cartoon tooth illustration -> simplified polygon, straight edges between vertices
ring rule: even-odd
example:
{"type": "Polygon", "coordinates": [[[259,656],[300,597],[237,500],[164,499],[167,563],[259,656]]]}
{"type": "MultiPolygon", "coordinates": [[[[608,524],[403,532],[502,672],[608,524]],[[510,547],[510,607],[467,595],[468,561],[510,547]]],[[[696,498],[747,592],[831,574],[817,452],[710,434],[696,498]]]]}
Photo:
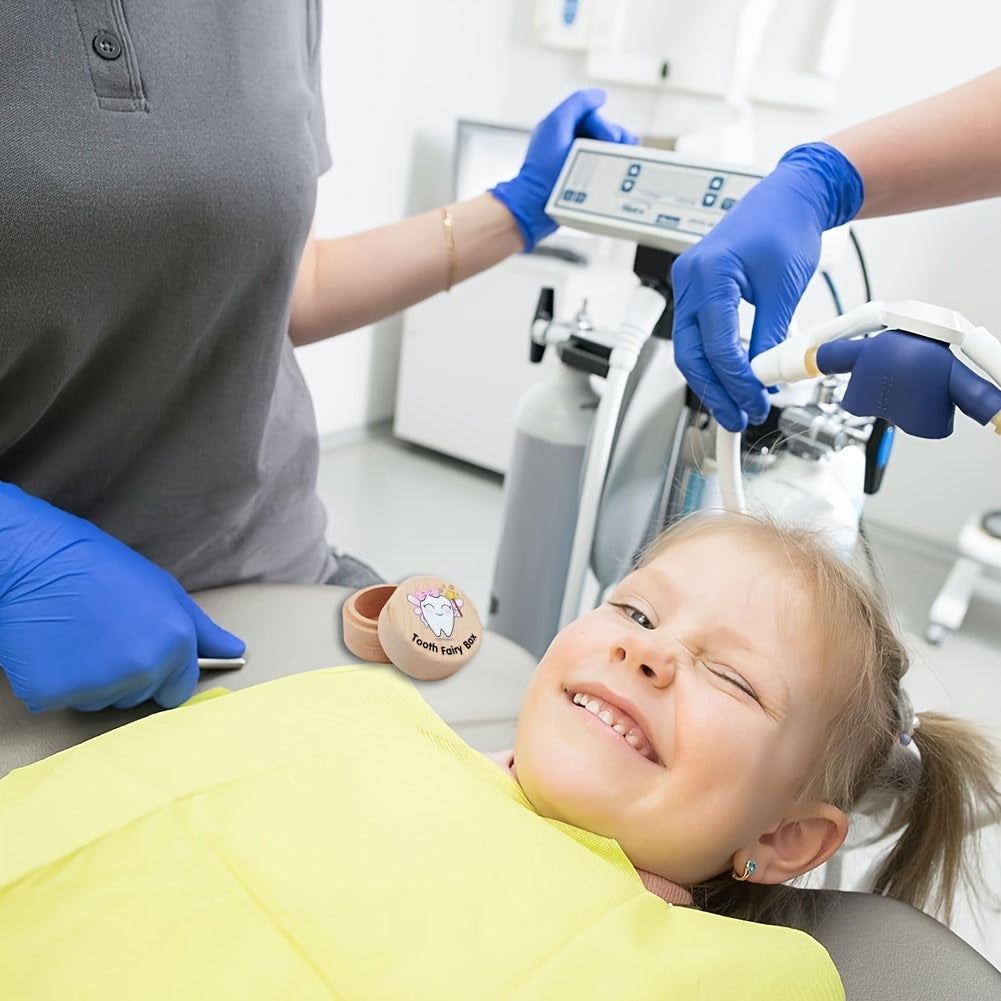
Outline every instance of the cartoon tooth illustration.
{"type": "Polygon", "coordinates": [[[426,590],[422,589],[407,595],[408,600],[414,608],[415,614],[420,618],[436,637],[452,637],[456,615],[461,615],[462,598],[458,598],[453,587],[449,585],[447,589],[443,587],[434,587],[426,590]]]}

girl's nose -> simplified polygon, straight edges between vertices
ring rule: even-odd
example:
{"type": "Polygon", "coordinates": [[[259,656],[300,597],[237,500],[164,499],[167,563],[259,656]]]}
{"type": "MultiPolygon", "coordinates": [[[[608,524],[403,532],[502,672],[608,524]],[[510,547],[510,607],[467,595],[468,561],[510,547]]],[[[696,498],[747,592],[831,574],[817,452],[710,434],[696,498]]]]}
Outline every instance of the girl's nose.
{"type": "Polygon", "coordinates": [[[653,636],[654,630],[649,630],[649,636],[634,636],[615,644],[613,651],[613,662],[624,665],[627,669],[638,671],[656,687],[661,688],[672,684],[677,670],[679,651],[676,644],[665,643],[661,637],[658,642],[653,636]]]}

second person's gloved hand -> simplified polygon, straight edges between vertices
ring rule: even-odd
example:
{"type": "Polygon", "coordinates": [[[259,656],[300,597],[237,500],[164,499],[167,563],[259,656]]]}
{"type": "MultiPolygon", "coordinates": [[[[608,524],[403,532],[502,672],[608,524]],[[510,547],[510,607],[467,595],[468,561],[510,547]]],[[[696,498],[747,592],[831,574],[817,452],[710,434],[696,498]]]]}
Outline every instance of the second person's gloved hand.
{"type": "Polygon", "coordinates": [[[788,150],[774,170],[754,186],[706,236],[676,260],[672,272],[675,300],[674,340],[675,360],[690,386],[725,429],[739,432],[748,422],[761,423],[769,413],[766,393],[750,369],[749,359],[784,339],[794,312],[819,261],[822,231],[852,220],[863,203],[863,182],[852,164],[835,147],[816,142],[788,150]],[[756,306],[749,355],[740,341],[737,310],[741,298],[756,306]]]}
{"type": "Polygon", "coordinates": [[[0,662],[16,695],[33,711],[74,708],[91,711],[112,705],[124,709],[151,698],[164,707],[174,707],[192,696],[198,677],[197,655],[226,658],[242,655],[244,642],[215,624],[168,573],[91,524],[26,494],[13,485],[0,482],[0,662]]]}
{"type": "Polygon", "coordinates": [[[498,184],[491,191],[512,213],[524,238],[526,251],[530,251],[540,240],[554,232],[558,228],[556,223],[546,215],[544,209],[575,137],[631,144],[638,142],[636,136],[621,126],[607,121],[597,111],[606,99],[605,91],[596,87],[575,92],[552,111],[533,130],[525,160],[517,176],[512,180],[498,184]]]}

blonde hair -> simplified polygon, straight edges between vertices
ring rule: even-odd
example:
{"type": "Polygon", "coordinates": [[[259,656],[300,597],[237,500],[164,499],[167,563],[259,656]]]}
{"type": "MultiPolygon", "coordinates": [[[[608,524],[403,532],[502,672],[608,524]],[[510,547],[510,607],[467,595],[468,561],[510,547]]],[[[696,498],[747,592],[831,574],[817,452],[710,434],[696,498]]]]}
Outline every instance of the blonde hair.
{"type": "MultiPolygon", "coordinates": [[[[898,835],[875,875],[871,889],[948,918],[958,886],[976,876],[976,857],[970,839],[983,824],[1001,820],[1001,791],[995,786],[999,762],[989,740],[972,725],[940,713],[921,713],[916,728],[901,680],[909,665],[908,654],[893,625],[882,588],[836,554],[819,534],[803,527],[784,526],[766,518],[715,511],[688,516],[663,532],[643,553],[641,565],[682,542],[705,533],[731,532],[787,566],[821,633],[832,713],[822,753],[800,789],[802,797],[830,803],[847,813],[884,804],[884,835],[898,835]],[[905,744],[909,738],[918,749],[920,758],[905,744]]],[[[704,908],[755,920],[775,920],[787,906],[790,889],[735,882],[728,872],[692,889],[697,903],[704,908]]]]}

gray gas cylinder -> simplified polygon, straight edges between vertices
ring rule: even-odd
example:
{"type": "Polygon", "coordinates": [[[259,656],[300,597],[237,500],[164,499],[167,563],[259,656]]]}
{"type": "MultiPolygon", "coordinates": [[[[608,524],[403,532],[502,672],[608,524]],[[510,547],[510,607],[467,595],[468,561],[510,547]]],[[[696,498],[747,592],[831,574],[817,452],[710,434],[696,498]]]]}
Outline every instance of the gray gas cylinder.
{"type": "Polygon", "coordinates": [[[557,632],[576,522],[581,478],[599,397],[592,386],[589,375],[560,363],[549,378],[535,385],[524,395],[517,411],[515,442],[504,483],[502,524],[492,586],[488,628],[502,634],[540,658],[557,632]]]}

